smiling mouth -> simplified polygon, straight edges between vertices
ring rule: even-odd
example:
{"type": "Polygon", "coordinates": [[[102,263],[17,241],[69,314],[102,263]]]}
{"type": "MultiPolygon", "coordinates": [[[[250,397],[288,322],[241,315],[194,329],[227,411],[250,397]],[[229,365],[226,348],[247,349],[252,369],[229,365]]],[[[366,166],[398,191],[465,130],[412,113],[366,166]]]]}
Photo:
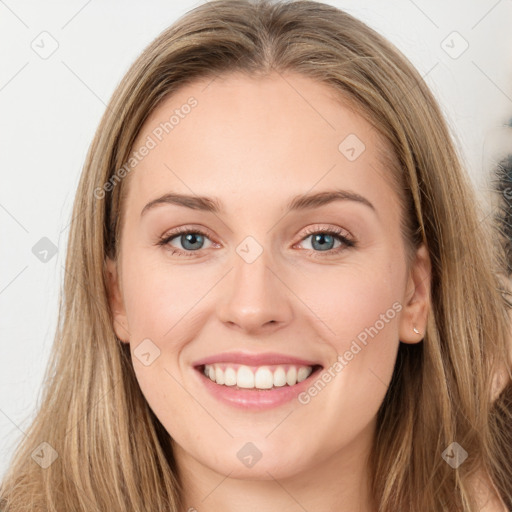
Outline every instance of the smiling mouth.
{"type": "Polygon", "coordinates": [[[281,388],[286,388],[293,387],[305,380],[310,379],[324,368],[320,365],[307,366],[290,364],[270,365],[265,365],[254,367],[239,364],[223,363],[197,365],[195,369],[214,383],[225,388],[229,388],[234,390],[253,391],[269,391],[281,388]]]}

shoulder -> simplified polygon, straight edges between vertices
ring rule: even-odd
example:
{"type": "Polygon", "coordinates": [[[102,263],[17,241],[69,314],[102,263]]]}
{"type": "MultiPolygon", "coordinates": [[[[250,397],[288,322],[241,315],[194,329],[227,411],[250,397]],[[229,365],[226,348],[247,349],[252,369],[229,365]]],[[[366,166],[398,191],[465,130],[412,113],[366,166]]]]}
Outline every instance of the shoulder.
{"type": "Polygon", "coordinates": [[[487,501],[483,507],[479,509],[479,512],[510,512],[506,507],[502,500],[498,498],[495,499],[487,501]]]}
{"type": "Polygon", "coordinates": [[[485,476],[483,471],[480,471],[474,479],[472,488],[479,507],[479,512],[510,512],[505,505],[500,496],[498,491],[489,478],[485,476]]]}

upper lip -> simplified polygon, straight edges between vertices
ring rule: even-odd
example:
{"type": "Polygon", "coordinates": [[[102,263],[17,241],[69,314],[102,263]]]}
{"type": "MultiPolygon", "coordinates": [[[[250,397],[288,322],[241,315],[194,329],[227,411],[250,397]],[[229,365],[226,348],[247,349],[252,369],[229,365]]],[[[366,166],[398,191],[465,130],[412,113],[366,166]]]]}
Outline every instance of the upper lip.
{"type": "Polygon", "coordinates": [[[199,360],[193,363],[195,367],[207,364],[220,363],[228,363],[241,364],[249,366],[275,365],[282,364],[289,364],[303,366],[321,366],[320,362],[307,360],[284,354],[267,352],[265,353],[254,354],[241,352],[226,352],[224,353],[216,354],[199,360]]]}

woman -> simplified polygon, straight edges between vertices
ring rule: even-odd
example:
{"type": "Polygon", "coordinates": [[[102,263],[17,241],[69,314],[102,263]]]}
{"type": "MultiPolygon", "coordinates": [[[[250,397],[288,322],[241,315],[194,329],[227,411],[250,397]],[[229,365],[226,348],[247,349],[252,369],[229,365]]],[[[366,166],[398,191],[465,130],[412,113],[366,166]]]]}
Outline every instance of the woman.
{"type": "Polygon", "coordinates": [[[419,74],[395,48],[364,24],[336,8],[313,2],[274,3],[219,0],[199,6],[161,34],[139,57],[114,93],[88,154],[75,201],[66,266],[62,314],[43,404],[2,485],[3,510],[137,510],[221,510],[500,511],[512,508],[511,434],[512,382],[508,311],[504,300],[503,253],[489,218],[479,219],[476,197],[459,162],[440,110],[419,74]]]}

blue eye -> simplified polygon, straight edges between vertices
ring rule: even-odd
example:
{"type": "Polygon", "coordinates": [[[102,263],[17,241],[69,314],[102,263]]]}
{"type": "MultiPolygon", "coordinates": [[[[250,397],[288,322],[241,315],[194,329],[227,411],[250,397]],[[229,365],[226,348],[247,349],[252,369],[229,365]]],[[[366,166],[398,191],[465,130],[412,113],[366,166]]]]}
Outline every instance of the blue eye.
{"type": "MultiPolygon", "coordinates": [[[[159,240],[157,244],[170,250],[172,255],[176,254],[187,257],[192,256],[199,251],[204,248],[205,239],[209,240],[208,234],[201,230],[192,229],[189,227],[183,227],[165,235],[159,240]],[[184,249],[177,248],[170,243],[177,238],[184,249]]],[[[307,249],[307,252],[315,257],[323,257],[318,253],[326,253],[326,256],[334,255],[348,248],[357,246],[355,241],[341,234],[346,231],[338,228],[332,228],[328,230],[322,230],[317,228],[309,231],[301,240],[301,243],[308,238],[313,237],[312,242],[313,249],[307,249]],[[340,243],[337,248],[333,248],[333,244],[337,239],[340,243]]]]}
{"type": "Polygon", "coordinates": [[[171,250],[171,254],[178,254],[188,256],[193,256],[193,252],[196,252],[201,249],[205,238],[208,238],[204,232],[200,231],[195,231],[185,228],[173,232],[166,236],[158,242],[159,245],[166,246],[171,250]],[[179,239],[180,242],[185,250],[177,249],[169,243],[175,239],[179,239]]]}
{"type": "Polygon", "coordinates": [[[328,230],[322,230],[315,228],[308,231],[302,241],[312,237],[311,245],[313,249],[317,248],[320,250],[315,250],[307,249],[310,254],[315,257],[323,257],[323,255],[318,253],[326,253],[326,256],[336,255],[346,249],[351,247],[355,247],[356,245],[355,241],[350,239],[343,235],[344,231],[338,228],[332,228],[328,230]],[[340,242],[339,246],[335,248],[331,247],[336,239],[340,242]]]}
{"type": "Polygon", "coordinates": [[[332,250],[332,245],[335,243],[337,236],[326,232],[321,232],[314,234],[310,235],[303,240],[312,237],[312,241],[311,244],[313,248],[318,248],[321,252],[325,251],[332,250]]]}

